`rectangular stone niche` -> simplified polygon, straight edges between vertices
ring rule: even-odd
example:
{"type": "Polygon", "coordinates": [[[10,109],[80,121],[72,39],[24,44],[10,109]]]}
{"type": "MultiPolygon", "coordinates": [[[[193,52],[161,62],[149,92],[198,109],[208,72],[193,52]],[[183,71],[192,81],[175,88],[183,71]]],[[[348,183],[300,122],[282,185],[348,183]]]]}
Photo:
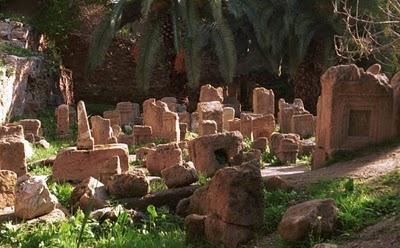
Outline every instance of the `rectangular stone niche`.
{"type": "Polygon", "coordinates": [[[371,121],[371,110],[350,110],[349,117],[348,137],[367,137],[370,135],[371,121]]]}

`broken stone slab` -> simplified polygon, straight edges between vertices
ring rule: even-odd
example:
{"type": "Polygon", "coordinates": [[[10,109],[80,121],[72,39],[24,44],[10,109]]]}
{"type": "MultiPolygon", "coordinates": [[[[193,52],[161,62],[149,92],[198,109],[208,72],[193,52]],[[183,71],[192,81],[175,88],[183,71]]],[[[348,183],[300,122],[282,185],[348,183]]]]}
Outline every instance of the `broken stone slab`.
{"type": "Polygon", "coordinates": [[[270,114],[274,115],[275,113],[275,101],[274,92],[271,90],[266,89],[262,87],[258,87],[258,88],[253,89],[253,100],[252,105],[253,103],[253,109],[254,113],[259,114],[266,115],[270,114]]]}
{"type": "Polygon", "coordinates": [[[275,132],[271,136],[270,145],[270,149],[271,153],[277,156],[280,161],[285,162],[296,163],[296,161],[300,148],[300,136],[296,134],[283,134],[275,132]]]}
{"type": "Polygon", "coordinates": [[[149,192],[149,182],[146,177],[143,173],[135,172],[130,172],[122,174],[114,175],[107,185],[107,189],[110,194],[117,197],[122,198],[141,197],[145,195],[149,192]]]}
{"type": "Polygon", "coordinates": [[[243,138],[240,132],[236,131],[232,132],[211,135],[199,137],[188,142],[189,147],[190,157],[194,164],[197,170],[207,176],[212,176],[217,170],[230,165],[230,164],[234,157],[238,155],[242,149],[243,138]]]}
{"type": "Polygon", "coordinates": [[[141,211],[146,211],[148,205],[153,205],[157,207],[167,206],[170,210],[174,211],[178,203],[183,199],[191,196],[198,187],[197,185],[191,185],[184,187],[164,190],[155,193],[149,194],[141,198],[133,198],[119,199],[118,202],[125,206],[125,207],[129,209],[133,209],[141,211]]]}
{"type": "Polygon", "coordinates": [[[203,121],[210,120],[215,121],[217,124],[217,131],[222,133],[223,129],[223,105],[218,101],[213,101],[211,102],[202,102],[198,103],[197,111],[199,114],[199,124],[203,121]]]}
{"type": "Polygon", "coordinates": [[[266,151],[266,150],[268,146],[268,138],[266,137],[260,137],[256,139],[255,139],[252,146],[253,146],[254,149],[257,149],[263,152],[266,151]]]}
{"type": "Polygon", "coordinates": [[[151,175],[161,175],[161,171],[166,168],[177,165],[181,165],[183,161],[182,158],[182,151],[179,147],[178,144],[174,142],[175,143],[163,144],[159,145],[154,149],[149,149],[146,158],[146,167],[151,175]]]}
{"type": "Polygon", "coordinates": [[[273,176],[265,179],[263,179],[265,188],[266,190],[271,192],[276,191],[283,191],[288,192],[294,189],[293,188],[286,180],[285,180],[279,176],[273,176]]]}
{"type": "Polygon", "coordinates": [[[119,111],[117,110],[110,110],[112,111],[107,111],[103,112],[103,116],[105,119],[109,119],[110,121],[111,126],[118,125],[116,126],[121,126],[121,116],[119,111]]]}
{"type": "Polygon", "coordinates": [[[15,190],[15,216],[22,219],[27,220],[33,219],[33,218],[45,215],[53,211],[58,203],[57,198],[51,194],[47,186],[46,177],[42,176],[31,176],[25,175],[17,179],[17,182],[15,190]]]}
{"type": "Polygon", "coordinates": [[[56,181],[81,181],[89,177],[101,178],[101,171],[104,171],[104,166],[107,166],[107,161],[115,156],[119,156],[121,171],[122,173],[128,171],[129,167],[128,158],[129,153],[127,144],[109,144],[107,145],[101,145],[95,146],[93,150],[79,150],[75,147],[73,147],[61,150],[57,155],[53,168],[53,179],[56,181]]]}
{"type": "Polygon", "coordinates": [[[200,136],[204,136],[213,134],[217,134],[217,123],[213,120],[204,120],[206,121],[201,121],[199,125],[199,134],[200,136]]]}
{"type": "Polygon", "coordinates": [[[99,116],[92,116],[90,119],[92,126],[92,130],[93,134],[94,144],[97,145],[112,144],[117,143],[117,141],[116,137],[114,137],[112,128],[111,127],[111,123],[109,119],[105,119],[99,116]]]}
{"type": "Polygon", "coordinates": [[[59,222],[66,220],[67,215],[60,209],[59,208],[55,208],[54,210],[47,214],[27,221],[26,223],[29,224],[43,223],[48,224],[59,222]]]}
{"type": "Polygon", "coordinates": [[[83,101],[79,101],[77,107],[78,127],[78,131],[77,146],[78,150],[93,150],[94,148],[94,140],[91,134],[89,123],[85,106],[85,104],[83,101]]]}
{"type": "Polygon", "coordinates": [[[229,130],[229,121],[234,120],[235,116],[235,109],[231,107],[223,107],[223,130],[229,130]]]}
{"type": "Polygon", "coordinates": [[[120,163],[120,159],[118,156],[114,156],[108,160],[105,166],[103,167],[101,172],[100,173],[100,180],[103,184],[107,186],[112,179],[112,178],[114,175],[118,175],[122,173],[120,163]]]}
{"type": "Polygon", "coordinates": [[[95,210],[89,214],[91,218],[96,220],[101,223],[106,220],[115,221],[119,220],[118,219],[119,215],[125,212],[128,214],[130,219],[135,222],[139,222],[144,220],[148,217],[143,213],[138,211],[132,210],[128,210],[124,209],[121,205],[119,205],[115,207],[108,207],[100,209],[95,210]]]}
{"type": "Polygon", "coordinates": [[[120,123],[121,126],[134,124],[135,120],[135,118],[140,116],[140,108],[139,104],[135,103],[127,102],[120,102],[119,104],[118,102],[116,109],[120,114],[121,124],[120,123]]]}
{"type": "Polygon", "coordinates": [[[106,207],[108,203],[109,197],[105,186],[99,181],[92,177],[89,177],[76,186],[73,191],[71,195],[70,201],[71,205],[74,210],[81,209],[87,211],[87,210],[100,209],[106,207]]]}
{"type": "Polygon", "coordinates": [[[284,215],[278,227],[278,232],[283,239],[287,241],[299,241],[303,240],[311,235],[317,236],[318,237],[331,235],[336,230],[338,222],[338,208],[337,208],[334,200],[330,199],[324,199],[322,200],[312,200],[295,205],[289,208],[284,215]]]}
{"type": "Polygon", "coordinates": [[[15,172],[7,170],[0,170],[0,209],[8,207],[14,206],[15,198],[15,188],[17,180],[17,175],[15,172]]]}
{"type": "Polygon", "coordinates": [[[176,165],[165,169],[161,171],[161,175],[165,182],[168,188],[176,188],[186,186],[196,182],[198,179],[197,172],[192,162],[187,162],[182,165],[176,165]]]}
{"type": "Polygon", "coordinates": [[[0,169],[5,170],[10,170],[16,172],[18,176],[23,176],[27,171],[26,161],[32,154],[32,148],[28,141],[24,140],[23,128],[20,124],[16,126],[0,126],[0,169]]]}
{"type": "Polygon", "coordinates": [[[223,90],[223,88],[219,87],[216,88],[210,85],[211,84],[207,84],[202,86],[201,85],[199,102],[208,102],[217,101],[221,103],[224,101],[223,90]]]}
{"type": "Polygon", "coordinates": [[[41,125],[41,121],[36,119],[22,119],[24,120],[19,120],[17,123],[17,125],[21,125],[23,127],[24,135],[25,136],[32,136],[33,138],[33,140],[29,139],[30,143],[34,143],[39,140],[42,135],[41,125]]]}

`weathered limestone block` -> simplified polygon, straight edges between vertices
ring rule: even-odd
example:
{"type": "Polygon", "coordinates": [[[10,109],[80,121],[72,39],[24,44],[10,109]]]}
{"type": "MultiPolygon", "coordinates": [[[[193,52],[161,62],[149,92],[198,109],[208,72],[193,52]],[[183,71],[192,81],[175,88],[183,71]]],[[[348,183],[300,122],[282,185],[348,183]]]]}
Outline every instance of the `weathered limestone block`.
{"type": "Polygon", "coordinates": [[[33,176],[31,177],[26,175],[18,178],[15,190],[15,215],[20,218],[25,220],[29,220],[49,213],[53,211],[58,203],[58,201],[56,197],[50,193],[49,189],[48,189],[45,176],[33,176]]]}
{"type": "Polygon", "coordinates": [[[262,152],[266,151],[267,146],[268,148],[269,141],[268,143],[268,138],[264,137],[260,137],[256,139],[255,139],[253,143],[253,149],[257,149],[261,151],[262,152]]]}
{"type": "Polygon", "coordinates": [[[190,157],[198,171],[208,176],[212,176],[217,170],[222,168],[228,166],[234,157],[238,155],[242,149],[243,136],[238,131],[226,133],[210,135],[206,136],[199,137],[195,139],[188,142],[189,147],[190,157]]]}
{"type": "Polygon", "coordinates": [[[10,170],[15,172],[19,176],[24,175],[27,171],[26,159],[32,154],[32,149],[30,144],[24,138],[23,127],[19,125],[17,126],[0,126],[0,169],[5,170],[10,170]]]}
{"type": "Polygon", "coordinates": [[[304,138],[308,138],[314,136],[315,131],[314,120],[314,116],[311,114],[301,114],[297,115],[293,115],[292,117],[291,124],[291,129],[292,133],[295,133],[300,135],[300,137],[304,138]]]}
{"type": "Polygon", "coordinates": [[[248,164],[244,164],[240,166],[230,167],[220,169],[206,186],[198,189],[189,199],[181,201],[177,209],[177,212],[188,214],[194,214],[206,216],[204,226],[206,239],[215,244],[221,243],[230,247],[236,247],[240,244],[249,241],[254,235],[253,231],[262,226],[263,220],[263,211],[264,207],[262,178],[259,168],[248,164]],[[181,208],[187,208],[184,212],[181,208]]]}
{"type": "Polygon", "coordinates": [[[176,165],[180,165],[183,163],[182,156],[182,152],[177,143],[171,143],[159,145],[154,149],[149,150],[146,159],[146,167],[149,171],[151,175],[161,175],[161,171],[166,168],[168,168],[176,165]]]}
{"type": "Polygon", "coordinates": [[[185,123],[187,124],[187,128],[189,128],[186,130],[191,130],[191,114],[189,112],[185,111],[186,112],[178,112],[179,119],[179,123],[185,123]]]}
{"type": "Polygon", "coordinates": [[[199,134],[200,136],[204,136],[213,134],[217,134],[217,123],[215,121],[211,120],[204,120],[206,121],[202,121],[199,126],[199,134]]]}
{"type": "Polygon", "coordinates": [[[90,128],[89,124],[86,110],[85,105],[83,101],[79,101],[77,106],[78,124],[78,131],[77,148],[80,150],[93,150],[94,144],[94,140],[91,134],[90,128]]]}
{"type": "Polygon", "coordinates": [[[165,97],[161,99],[161,101],[167,104],[169,110],[173,112],[177,112],[177,99],[174,97],[165,97]]]}
{"type": "Polygon", "coordinates": [[[105,119],[100,116],[92,116],[90,120],[91,120],[94,142],[95,145],[110,144],[117,143],[117,139],[113,135],[113,131],[111,127],[111,124],[109,119],[105,119]]]}
{"type": "Polygon", "coordinates": [[[153,138],[152,126],[144,126],[136,125],[134,126],[133,127],[133,133],[136,146],[137,145],[144,144],[152,142],[153,138]]]}
{"type": "Polygon", "coordinates": [[[123,144],[109,144],[107,145],[103,145],[95,146],[93,150],[79,150],[75,147],[73,147],[61,150],[57,155],[56,159],[53,166],[53,179],[57,181],[81,181],[89,177],[92,177],[100,179],[101,173],[107,165],[107,161],[115,156],[119,156],[120,162],[121,172],[125,172],[129,170],[128,155],[129,154],[127,145],[123,144]]]}
{"type": "Polygon", "coordinates": [[[71,195],[70,201],[71,205],[74,210],[80,209],[85,210],[92,210],[105,208],[107,206],[109,198],[105,185],[99,181],[92,177],[88,177],[75,187],[71,195]]]}
{"type": "Polygon", "coordinates": [[[225,130],[229,131],[229,122],[233,120],[234,120],[235,116],[235,109],[231,107],[224,107],[223,110],[223,130],[225,130]]]}
{"type": "Polygon", "coordinates": [[[114,175],[111,180],[107,186],[108,191],[111,195],[116,196],[120,198],[141,197],[149,193],[149,182],[146,177],[143,173],[135,172],[130,172],[122,174],[114,175]]]}
{"type": "Polygon", "coordinates": [[[165,169],[161,171],[161,175],[165,182],[168,188],[175,188],[187,186],[197,181],[198,179],[197,172],[192,162],[187,162],[182,165],[176,165],[165,169]]]}
{"type": "Polygon", "coordinates": [[[311,235],[318,237],[331,235],[336,229],[338,222],[338,210],[334,200],[330,199],[326,199],[324,200],[312,200],[298,204],[289,208],[284,215],[278,227],[278,232],[283,239],[289,241],[299,241],[303,240],[311,235]]]}
{"type": "Polygon", "coordinates": [[[260,137],[265,137],[269,138],[271,135],[275,130],[275,119],[273,115],[272,114],[268,114],[261,117],[257,117],[253,118],[252,125],[253,134],[253,138],[256,139],[260,137]]]}
{"type": "Polygon", "coordinates": [[[198,103],[198,106],[197,111],[199,114],[199,120],[200,124],[203,121],[208,120],[212,120],[216,122],[217,124],[217,130],[218,132],[222,132],[223,120],[223,107],[221,103],[217,101],[212,101],[214,102],[204,102],[198,103]]]}
{"type": "Polygon", "coordinates": [[[103,112],[103,116],[105,119],[109,119],[110,121],[111,126],[117,125],[120,126],[122,125],[121,119],[121,115],[119,111],[118,110],[114,110],[112,111],[107,111],[103,112]]]}
{"type": "Polygon", "coordinates": [[[18,121],[17,125],[21,125],[23,128],[25,139],[26,139],[32,143],[33,143],[40,140],[41,132],[42,134],[41,127],[41,121],[36,119],[26,119],[18,121]],[[33,140],[27,139],[28,136],[32,136],[33,138],[33,140]]]}
{"type": "Polygon", "coordinates": [[[253,116],[247,113],[243,113],[242,111],[241,115],[240,126],[240,131],[242,134],[244,138],[249,138],[247,139],[253,140],[253,116]]]}
{"type": "Polygon", "coordinates": [[[0,209],[2,209],[6,207],[9,207],[14,206],[15,198],[15,188],[17,180],[17,175],[15,172],[7,170],[0,170],[0,209]]]}
{"type": "MultiPolygon", "coordinates": [[[[375,74],[370,72],[366,72],[355,65],[342,65],[333,67],[327,70],[321,78],[321,84],[322,88],[317,107],[316,149],[314,155],[313,169],[323,166],[326,160],[333,156],[338,150],[355,150],[373,144],[379,143],[398,135],[395,126],[396,119],[395,102],[394,97],[397,93],[384,74],[375,74]]],[[[374,72],[379,70],[370,70],[374,72]]]]}
{"type": "Polygon", "coordinates": [[[285,180],[279,176],[273,176],[264,180],[264,185],[266,190],[271,192],[276,191],[284,191],[288,192],[294,189],[293,188],[286,180],[285,180]]]}
{"type": "Polygon", "coordinates": [[[208,102],[217,101],[221,103],[222,103],[224,99],[223,96],[223,88],[220,87],[216,88],[212,86],[209,84],[205,85],[203,85],[200,90],[200,97],[199,102],[208,102]]]}
{"type": "Polygon", "coordinates": [[[70,135],[70,120],[69,105],[63,104],[59,106],[58,106],[56,111],[57,111],[56,117],[57,121],[57,130],[56,130],[58,137],[62,138],[67,137],[70,135]]]}
{"type": "Polygon", "coordinates": [[[277,156],[280,161],[285,162],[295,163],[299,152],[300,146],[300,137],[296,134],[286,134],[276,133],[276,132],[271,135],[270,146],[271,153],[277,156]]]}
{"type": "Polygon", "coordinates": [[[113,176],[121,174],[122,172],[120,164],[120,159],[118,156],[114,156],[107,161],[105,165],[102,169],[100,173],[100,177],[99,179],[103,184],[107,186],[110,181],[111,181],[113,176]]]}
{"type": "Polygon", "coordinates": [[[205,222],[206,216],[194,214],[191,214],[185,218],[185,225],[186,237],[189,242],[195,242],[200,240],[205,237],[205,222]]]}
{"type": "Polygon", "coordinates": [[[168,142],[175,142],[180,141],[179,118],[176,112],[171,112],[168,108],[167,104],[161,101],[157,101],[153,98],[147,100],[143,103],[143,107],[144,113],[143,112],[144,121],[144,125],[152,127],[153,137],[163,139],[168,142]]]}
{"type": "Polygon", "coordinates": [[[204,221],[205,235],[207,240],[215,244],[223,244],[228,247],[232,248],[236,248],[241,244],[243,244],[249,241],[253,238],[255,234],[249,227],[231,224],[223,221],[216,215],[208,215],[204,221]]]}
{"type": "Polygon", "coordinates": [[[121,122],[121,126],[134,124],[135,122],[135,118],[140,116],[140,108],[139,104],[135,103],[127,102],[120,102],[119,104],[118,102],[116,109],[120,114],[121,122]]]}
{"type": "Polygon", "coordinates": [[[280,99],[279,102],[279,107],[278,120],[280,127],[280,132],[285,133],[293,133],[292,126],[292,120],[293,116],[298,115],[311,114],[306,110],[304,109],[304,105],[301,99],[297,98],[295,98],[293,104],[286,103],[284,99],[280,99]]]}
{"type": "Polygon", "coordinates": [[[274,115],[275,113],[275,99],[273,91],[265,89],[265,88],[260,87],[258,88],[253,89],[253,109],[254,113],[259,114],[266,115],[270,114],[274,115]]]}
{"type": "Polygon", "coordinates": [[[241,121],[239,118],[236,118],[228,122],[229,124],[228,123],[229,129],[227,130],[231,132],[236,131],[240,131],[240,127],[241,121]]]}

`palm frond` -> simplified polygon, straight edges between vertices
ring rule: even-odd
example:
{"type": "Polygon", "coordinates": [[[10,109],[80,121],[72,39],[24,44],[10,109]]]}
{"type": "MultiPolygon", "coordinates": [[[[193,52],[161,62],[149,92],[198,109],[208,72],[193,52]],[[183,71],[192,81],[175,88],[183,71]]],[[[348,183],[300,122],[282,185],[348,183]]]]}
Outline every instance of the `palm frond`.
{"type": "Polygon", "coordinates": [[[110,13],[104,17],[100,24],[95,31],[92,38],[91,44],[89,48],[88,58],[87,60],[85,72],[86,76],[92,74],[97,67],[104,62],[105,56],[109,47],[110,46],[115,35],[118,31],[120,26],[121,18],[124,8],[126,0],[120,0],[114,7],[110,13]]]}
{"type": "Polygon", "coordinates": [[[145,31],[143,36],[139,42],[139,47],[140,51],[139,53],[139,57],[136,68],[136,76],[138,89],[142,89],[145,93],[149,91],[150,86],[150,82],[152,71],[157,61],[155,56],[160,49],[161,45],[161,26],[157,18],[156,19],[146,22],[145,27],[145,31]]]}
{"type": "Polygon", "coordinates": [[[145,18],[147,18],[148,15],[151,10],[151,7],[154,1],[155,0],[142,0],[142,10],[141,8],[142,16],[145,18]]]}

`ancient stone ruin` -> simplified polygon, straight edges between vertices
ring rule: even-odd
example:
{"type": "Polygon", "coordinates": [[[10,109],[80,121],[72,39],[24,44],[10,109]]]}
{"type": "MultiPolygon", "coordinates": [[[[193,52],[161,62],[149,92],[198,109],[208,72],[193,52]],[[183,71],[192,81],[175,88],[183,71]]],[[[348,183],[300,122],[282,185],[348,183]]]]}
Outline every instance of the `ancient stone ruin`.
{"type": "Polygon", "coordinates": [[[322,91],[318,103],[318,110],[316,134],[316,140],[317,146],[313,156],[313,168],[317,168],[323,166],[327,159],[331,158],[336,152],[344,150],[353,150],[373,144],[382,142],[398,135],[395,125],[395,113],[398,113],[394,104],[394,91],[387,78],[384,74],[367,72],[355,65],[341,65],[330,68],[321,78],[322,91]]]}

